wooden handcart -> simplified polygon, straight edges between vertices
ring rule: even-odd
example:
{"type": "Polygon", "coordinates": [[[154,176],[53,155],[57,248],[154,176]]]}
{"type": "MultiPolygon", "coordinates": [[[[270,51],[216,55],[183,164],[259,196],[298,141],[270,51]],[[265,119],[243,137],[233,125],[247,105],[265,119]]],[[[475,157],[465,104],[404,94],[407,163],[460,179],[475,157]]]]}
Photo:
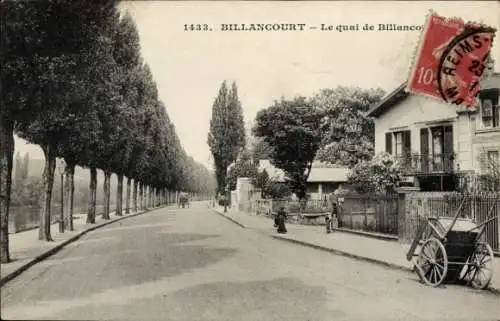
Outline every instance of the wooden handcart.
{"type": "Polygon", "coordinates": [[[470,219],[459,218],[465,200],[462,201],[456,214],[453,218],[433,217],[424,218],[427,224],[421,224],[407,254],[408,261],[414,261],[414,269],[422,281],[428,285],[436,287],[444,282],[453,283],[464,282],[478,289],[485,289],[491,281],[493,272],[492,268],[494,256],[491,246],[485,242],[481,241],[481,237],[487,225],[499,216],[492,216],[495,203],[488,212],[488,219],[477,225],[470,219]],[[430,233],[424,238],[424,232],[428,229],[430,233]],[[418,245],[421,245],[419,253],[415,253],[418,245]]]}

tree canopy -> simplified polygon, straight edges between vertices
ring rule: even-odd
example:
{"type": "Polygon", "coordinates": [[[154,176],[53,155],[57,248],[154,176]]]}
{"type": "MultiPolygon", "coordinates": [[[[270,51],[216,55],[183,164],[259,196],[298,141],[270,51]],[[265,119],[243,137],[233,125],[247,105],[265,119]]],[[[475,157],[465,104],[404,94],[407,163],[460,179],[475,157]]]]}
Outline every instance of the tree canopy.
{"type": "Polygon", "coordinates": [[[264,140],[272,149],[270,155],[272,164],[285,172],[286,176],[290,183],[293,192],[302,200],[306,195],[306,183],[309,175],[313,161],[320,146],[322,137],[322,133],[320,127],[324,113],[310,101],[304,97],[298,97],[292,100],[286,100],[276,101],[273,106],[259,112],[256,118],[256,124],[253,131],[255,135],[264,138],[264,140]]]}
{"type": "Polygon", "coordinates": [[[352,167],[360,161],[370,160],[373,156],[374,152],[374,124],[372,119],[368,118],[365,114],[375,103],[379,102],[385,92],[380,89],[374,89],[366,90],[354,87],[338,87],[333,89],[323,89],[313,98],[314,102],[325,114],[322,124],[323,135],[321,147],[317,156],[318,160],[349,167],[352,167]]]}
{"type": "Polygon", "coordinates": [[[218,192],[221,193],[225,190],[227,172],[228,166],[235,161],[245,144],[245,131],[242,107],[238,97],[237,85],[234,81],[230,90],[228,89],[226,81],[223,81],[212,107],[212,115],[207,142],[213,156],[214,161],[218,192]]]}

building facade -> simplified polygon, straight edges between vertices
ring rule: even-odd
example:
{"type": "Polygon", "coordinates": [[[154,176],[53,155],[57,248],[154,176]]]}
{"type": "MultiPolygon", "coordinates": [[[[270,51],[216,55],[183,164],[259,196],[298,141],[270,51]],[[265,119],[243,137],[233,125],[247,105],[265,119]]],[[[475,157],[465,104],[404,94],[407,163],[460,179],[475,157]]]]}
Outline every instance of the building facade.
{"type": "Polygon", "coordinates": [[[456,188],[456,173],[466,174],[485,173],[490,169],[491,164],[498,164],[500,148],[500,111],[499,104],[500,82],[500,73],[494,73],[486,79],[482,81],[476,108],[467,109],[444,103],[437,100],[418,95],[412,95],[405,92],[406,83],[402,85],[388,95],[368,112],[368,116],[373,117],[375,122],[375,153],[387,152],[399,158],[403,164],[408,181],[422,190],[452,190],[456,188]]]}

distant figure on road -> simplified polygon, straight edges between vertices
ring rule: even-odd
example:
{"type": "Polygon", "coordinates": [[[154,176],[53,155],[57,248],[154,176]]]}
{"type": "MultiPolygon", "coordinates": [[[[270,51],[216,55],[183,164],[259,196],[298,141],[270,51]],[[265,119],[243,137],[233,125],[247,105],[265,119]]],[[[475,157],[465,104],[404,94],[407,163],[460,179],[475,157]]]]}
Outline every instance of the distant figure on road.
{"type": "Polygon", "coordinates": [[[281,234],[283,234],[287,233],[286,227],[285,225],[285,221],[287,217],[287,214],[283,207],[281,207],[277,214],[277,223],[278,227],[277,232],[281,234]]]}

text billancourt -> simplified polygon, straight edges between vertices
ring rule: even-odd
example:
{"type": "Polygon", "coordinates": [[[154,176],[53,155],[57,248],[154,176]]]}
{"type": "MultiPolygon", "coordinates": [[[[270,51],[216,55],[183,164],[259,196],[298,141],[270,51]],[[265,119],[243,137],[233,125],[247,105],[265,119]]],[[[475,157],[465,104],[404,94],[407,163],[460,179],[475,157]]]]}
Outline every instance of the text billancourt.
{"type": "MultiPolygon", "coordinates": [[[[248,24],[243,23],[239,24],[220,24],[220,31],[304,31],[306,28],[306,24],[281,23],[257,24],[248,24]]],[[[331,31],[335,30],[340,31],[359,31],[363,30],[390,31],[417,31],[422,30],[422,25],[409,25],[387,24],[370,25],[369,29],[366,24],[363,28],[363,26],[358,24],[350,25],[338,25],[334,27],[334,25],[321,24],[319,28],[315,27],[310,27],[310,29],[318,29],[324,31],[331,31]]]]}
{"type": "Polygon", "coordinates": [[[247,24],[241,23],[243,24],[221,24],[220,31],[304,31],[306,24],[277,23],[269,24],[247,24]]]}

